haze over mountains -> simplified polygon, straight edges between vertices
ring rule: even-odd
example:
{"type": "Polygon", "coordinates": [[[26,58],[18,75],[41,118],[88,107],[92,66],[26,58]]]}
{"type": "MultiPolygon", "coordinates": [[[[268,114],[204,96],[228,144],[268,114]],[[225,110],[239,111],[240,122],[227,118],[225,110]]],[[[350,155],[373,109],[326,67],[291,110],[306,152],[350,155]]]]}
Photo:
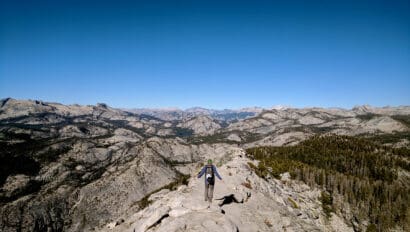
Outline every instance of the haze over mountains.
{"type": "MultiPolygon", "coordinates": [[[[309,186],[300,181],[291,179],[288,172],[279,177],[262,178],[250,163],[258,166],[258,161],[250,158],[244,149],[265,146],[292,146],[315,137],[328,135],[351,136],[370,140],[393,149],[410,148],[410,106],[384,107],[357,106],[351,109],[331,108],[290,108],[286,107],[273,109],[249,108],[237,110],[214,110],[195,108],[185,110],[173,109],[116,109],[102,103],[94,106],[68,105],[32,100],[17,100],[9,98],[0,101],[0,161],[1,169],[0,212],[1,216],[0,227],[2,231],[233,231],[363,231],[373,223],[371,217],[358,221],[354,212],[347,206],[341,210],[335,210],[328,219],[320,201],[321,188],[309,186]],[[215,195],[219,198],[233,194],[241,203],[228,204],[220,208],[215,205],[208,210],[202,198],[202,180],[195,179],[198,169],[209,158],[213,158],[224,178],[224,183],[217,183],[215,195]]],[[[400,180],[407,186],[410,173],[400,165],[396,171],[400,173],[400,180]]],[[[399,155],[395,159],[408,165],[409,160],[399,155]]],[[[395,230],[404,231],[406,225],[396,224],[395,230]]]]}
{"type": "Polygon", "coordinates": [[[133,113],[150,115],[164,120],[180,120],[184,118],[197,116],[202,115],[206,115],[216,119],[226,121],[230,121],[242,119],[253,116],[263,111],[263,108],[258,107],[254,107],[244,108],[237,110],[226,109],[222,110],[218,110],[208,109],[200,107],[194,107],[183,110],[176,108],[152,109],[123,109],[133,113]]]}

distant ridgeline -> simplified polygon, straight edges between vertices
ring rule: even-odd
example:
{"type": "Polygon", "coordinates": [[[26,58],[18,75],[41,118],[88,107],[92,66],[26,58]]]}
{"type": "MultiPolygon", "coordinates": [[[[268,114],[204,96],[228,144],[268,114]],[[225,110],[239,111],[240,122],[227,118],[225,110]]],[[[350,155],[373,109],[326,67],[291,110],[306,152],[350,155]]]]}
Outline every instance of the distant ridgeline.
{"type": "Polygon", "coordinates": [[[367,139],[334,135],[330,136],[316,136],[295,146],[285,147],[261,147],[246,149],[249,157],[260,161],[257,167],[251,164],[257,175],[266,178],[270,175],[277,177],[282,173],[287,172],[291,174],[292,179],[300,180],[312,187],[315,186],[323,189],[321,200],[324,211],[329,217],[333,211],[351,221],[352,226],[368,221],[367,231],[384,231],[388,228],[400,228],[409,231],[410,223],[410,150],[406,148],[393,148],[379,145],[367,139]],[[351,212],[349,216],[341,212],[349,212],[346,206],[347,201],[351,212]]]}

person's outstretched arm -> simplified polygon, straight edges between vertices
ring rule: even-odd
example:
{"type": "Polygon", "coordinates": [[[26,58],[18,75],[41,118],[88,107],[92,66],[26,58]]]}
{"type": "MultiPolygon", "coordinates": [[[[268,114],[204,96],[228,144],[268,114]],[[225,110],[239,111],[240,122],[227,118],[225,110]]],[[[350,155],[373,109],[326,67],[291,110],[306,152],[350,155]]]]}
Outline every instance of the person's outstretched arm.
{"type": "Polygon", "coordinates": [[[222,179],[218,172],[216,168],[217,167],[213,165],[214,172],[217,177],[221,180],[222,180],[222,179]]]}
{"type": "Polygon", "coordinates": [[[202,177],[202,175],[204,175],[206,169],[205,168],[204,166],[200,172],[199,171],[198,178],[202,177]]]}

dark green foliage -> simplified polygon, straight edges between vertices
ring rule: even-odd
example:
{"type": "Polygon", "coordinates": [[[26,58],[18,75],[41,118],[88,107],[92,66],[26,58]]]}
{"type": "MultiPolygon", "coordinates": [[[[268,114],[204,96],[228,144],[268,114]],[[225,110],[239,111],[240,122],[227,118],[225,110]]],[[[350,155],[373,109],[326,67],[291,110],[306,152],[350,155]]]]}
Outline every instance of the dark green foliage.
{"type": "Polygon", "coordinates": [[[0,195],[0,203],[7,203],[15,200],[23,196],[40,191],[41,187],[43,183],[39,181],[34,180],[30,180],[26,186],[18,191],[17,192],[13,192],[13,194],[9,196],[0,195]]]}
{"type": "Polygon", "coordinates": [[[355,217],[359,220],[367,220],[376,225],[377,229],[393,227],[397,225],[404,226],[410,202],[410,179],[404,176],[399,177],[399,170],[410,172],[409,149],[404,148],[396,149],[376,144],[366,139],[343,136],[316,136],[295,146],[287,147],[264,147],[247,149],[248,156],[260,161],[258,167],[250,165],[258,175],[264,178],[269,174],[278,178],[280,173],[289,172],[293,178],[303,181],[311,186],[319,186],[325,190],[321,197],[324,212],[328,215],[339,207],[332,199],[335,194],[340,195],[350,206],[355,217]]]}
{"type": "Polygon", "coordinates": [[[288,197],[288,200],[291,204],[293,208],[299,208],[299,207],[295,200],[294,200],[290,197],[288,197]]]}
{"type": "Polygon", "coordinates": [[[297,126],[295,127],[287,127],[283,128],[283,133],[298,132],[306,132],[307,130],[307,128],[302,126],[297,126]]]}
{"type": "Polygon", "coordinates": [[[255,166],[253,163],[249,162],[248,164],[255,172],[258,176],[263,178],[265,179],[268,175],[269,173],[264,163],[262,162],[259,163],[258,166],[255,166]]]}
{"type": "MultiPolygon", "coordinates": [[[[33,227],[32,231],[47,231],[60,232],[64,231],[67,222],[64,216],[69,214],[69,204],[66,196],[59,196],[48,200],[44,202],[38,202],[32,207],[38,211],[33,211],[32,215],[33,219],[33,227]]],[[[20,229],[16,231],[25,231],[20,229]]]]}
{"type": "Polygon", "coordinates": [[[176,136],[179,137],[191,137],[193,135],[194,131],[192,129],[186,128],[175,127],[174,129],[175,133],[176,136]]]}
{"type": "Polygon", "coordinates": [[[378,116],[377,114],[369,113],[366,114],[358,115],[356,117],[362,120],[370,120],[378,116]]]}
{"type": "Polygon", "coordinates": [[[112,128],[111,129],[121,128],[129,130],[134,132],[144,137],[148,137],[147,136],[145,132],[144,129],[140,128],[136,128],[131,126],[128,124],[129,122],[125,120],[106,120],[107,124],[108,122],[112,128]]]}
{"type": "Polygon", "coordinates": [[[1,154],[0,155],[0,186],[2,186],[9,175],[19,174],[32,175],[37,175],[40,169],[40,164],[33,159],[27,156],[10,156],[4,155],[4,153],[3,153],[1,154]]]}
{"type": "Polygon", "coordinates": [[[410,158],[410,149],[402,147],[400,148],[392,149],[392,154],[395,155],[402,157],[409,158],[410,158]]]}
{"type": "Polygon", "coordinates": [[[322,191],[321,195],[320,200],[322,204],[322,207],[324,212],[328,219],[329,218],[330,218],[332,212],[334,212],[333,205],[332,207],[333,202],[333,198],[331,194],[325,191],[322,191]]]}
{"type": "Polygon", "coordinates": [[[207,143],[205,144],[219,143],[238,144],[254,142],[263,138],[263,135],[242,131],[238,131],[234,131],[224,132],[210,135],[202,136],[195,136],[188,138],[188,142],[194,144],[202,144],[207,143]],[[231,134],[235,134],[239,135],[242,139],[242,141],[236,141],[228,140],[227,137],[231,134]]]}
{"type": "Polygon", "coordinates": [[[318,134],[322,134],[330,132],[336,128],[334,127],[323,127],[309,126],[311,127],[307,127],[308,129],[306,130],[312,132],[310,133],[318,134]]]}
{"type": "Polygon", "coordinates": [[[63,182],[66,186],[67,185],[78,187],[86,185],[90,183],[95,180],[99,179],[104,173],[106,171],[106,167],[103,165],[90,164],[82,161],[77,161],[70,157],[65,161],[63,163],[64,166],[71,170],[68,176],[67,175],[63,182]],[[83,171],[79,171],[75,169],[78,165],[84,166],[87,171],[90,175],[85,179],[81,178],[84,174],[84,172],[83,171]]]}
{"type": "Polygon", "coordinates": [[[87,134],[89,133],[89,131],[86,127],[80,126],[79,129],[82,133],[87,134]]]}
{"type": "Polygon", "coordinates": [[[0,141],[0,186],[2,185],[9,175],[22,174],[33,176],[37,175],[42,165],[55,161],[60,157],[60,155],[69,151],[71,142],[69,141],[63,141],[63,145],[58,149],[51,149],[50,146],[52,144],[51,139],[31,139],[29,134],[18,134],[7,132],[2,132],[5,141],[0,141]],[[10,143],[6,141],[20,140],[20,143],[10,143]]]}
{"type": "Polygon", "coordinates": [[[164,122],[164,121],[156,117],[150,115],[144,114],[132,114],[130,115],[136,116],[140,119],[138,120],[145,120],[149,121],[151,120],[164,122]]]}
{"type": "MultiPolygon", "coordinates": [[[[268,174],[269,174],[275,177],[275,178],[279,178],[279,175],[290,170],[291,168],[296,167],[302,167],[303,163],[297,161],[286,159],[275,157],[276,158],[262,160],[259,162],[258,167],[255,167],[251,162],[250,164],[251,168],[253,168],[261,178],[266,178],[268,174]]],[[[295,173],[291,172],[291,176],[295,173]]]]}
{"type": "Polygon", "coordinates": [[[375,224],[371,224],[367,227],[366,232],[377,232],[377,228],[375,224]]]}
{"type": "Polygon", "coordinates": [[[65,146],[58,149],[53,149],[49,147],[46,151],[40,152],[35,155],[35,158],[41,163],[49,163],[55,161],[59,158],[61,154],[63,154],[67,152],[72,148],[68,146],[65,146]]]}
{"type": "Polygon", "coordinates": [[[8,144],[10,143],[0,141],[0,186],[2,186],[9,175],[19,174],[32,175],[37,175],[40,169],[40,163],[35,160],[31,157],[31,153],[41,148],[35,141],[30,139],[29,135],[21,134],[3,133],[6,139],[26,140],[22,143],[8,144]]]}
{"type": "Polygon", "coordinates": [[[227,140],[226,138],[227,134],[223,133],[219,134],[216,134],[204,136],[198,136],[189,138],[189,140],[188,141],[193,144],[201,144],[205,143],[208,144],[225,142],[228,143],[235,143],[235,142],[227,140]]]}
{"type": "Polygon", "coordinates": [[[184,161],[172,160],[164,158],[164,160],[168,165],[173,166],[185,165],[195,163],[192,161],[184,161]]]}
{"type": "Polygon", "coordinates": [[[367,136],[368,139],[375,142],[379,144],[392,144],[400,142],[403,138],[404,139],[410,140],[410,132],[394,132],[396,133],[388,134],[383,134],[373,135],[367,136]]]}
{"type": "Polygon", "coordinates": [[[405,125],[409,128],[410,128],[410,115],[395,115],[390,117],[393,118],[393,119],[398,121],[405,125]]]}
{"type": "Polygon", "coordinates": [[[148,199],[151,195],[155,193],[155,192],[152,193],[147,195],[137,202],[138,206],[139,209],[143,209],[150,205],[153,202],[148,199]]]}
{"type": "Polygon", "coordinates": [[[245,132],[238,132],[239,135],[240,133],[243,138],[243,143],[250,143],[261,139],[265,136],[264,135],[255,133],[247,132],[243,133],[245,132]]]}

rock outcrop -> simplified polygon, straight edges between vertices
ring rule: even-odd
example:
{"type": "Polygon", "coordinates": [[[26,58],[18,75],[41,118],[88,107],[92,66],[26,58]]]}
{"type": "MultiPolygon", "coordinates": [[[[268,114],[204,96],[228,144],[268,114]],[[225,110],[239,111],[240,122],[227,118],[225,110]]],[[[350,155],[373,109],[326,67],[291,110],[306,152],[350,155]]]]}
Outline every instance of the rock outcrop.
{"type": "Polygon", "coordinates": [[[354,231],[337,216],[333,215],[331,220],[328,220],[322,210],[319,198],[321,192],[317,189],[312,189],[301,183],[294,182],[284,175],[281,180],[273,179],[265,180],[257,176],[248,166],[249,161],[242,150],[236,150],[231,160],[219,167],[219,171],[224,181],[217,181],[214,196],[214,200],[210,207],[208,203],[204,201],[203,193],[204,189],[203,179],[197,179],[193,173],[188,185],[183,185],[175,191],[164,190],[150,196],[151,205],[140,211],[130,215],[123,215],[118,221],[124,221],[120,224],[114,222],[107,224],[105,228],[101,228],[102,231],[148,231],[152,232],[197,231],[283,231],[354,231]]]}
{"type": "Polygon", "coordinates": [[[221,128],[221,126],[217,121],[213,119],[208,116],[196,116],[198,117],[191,118],[184,120],[176,126],[193,130],[195,134],[200,135],[209,135],[214,134],[217,130],[221,128]]]}

